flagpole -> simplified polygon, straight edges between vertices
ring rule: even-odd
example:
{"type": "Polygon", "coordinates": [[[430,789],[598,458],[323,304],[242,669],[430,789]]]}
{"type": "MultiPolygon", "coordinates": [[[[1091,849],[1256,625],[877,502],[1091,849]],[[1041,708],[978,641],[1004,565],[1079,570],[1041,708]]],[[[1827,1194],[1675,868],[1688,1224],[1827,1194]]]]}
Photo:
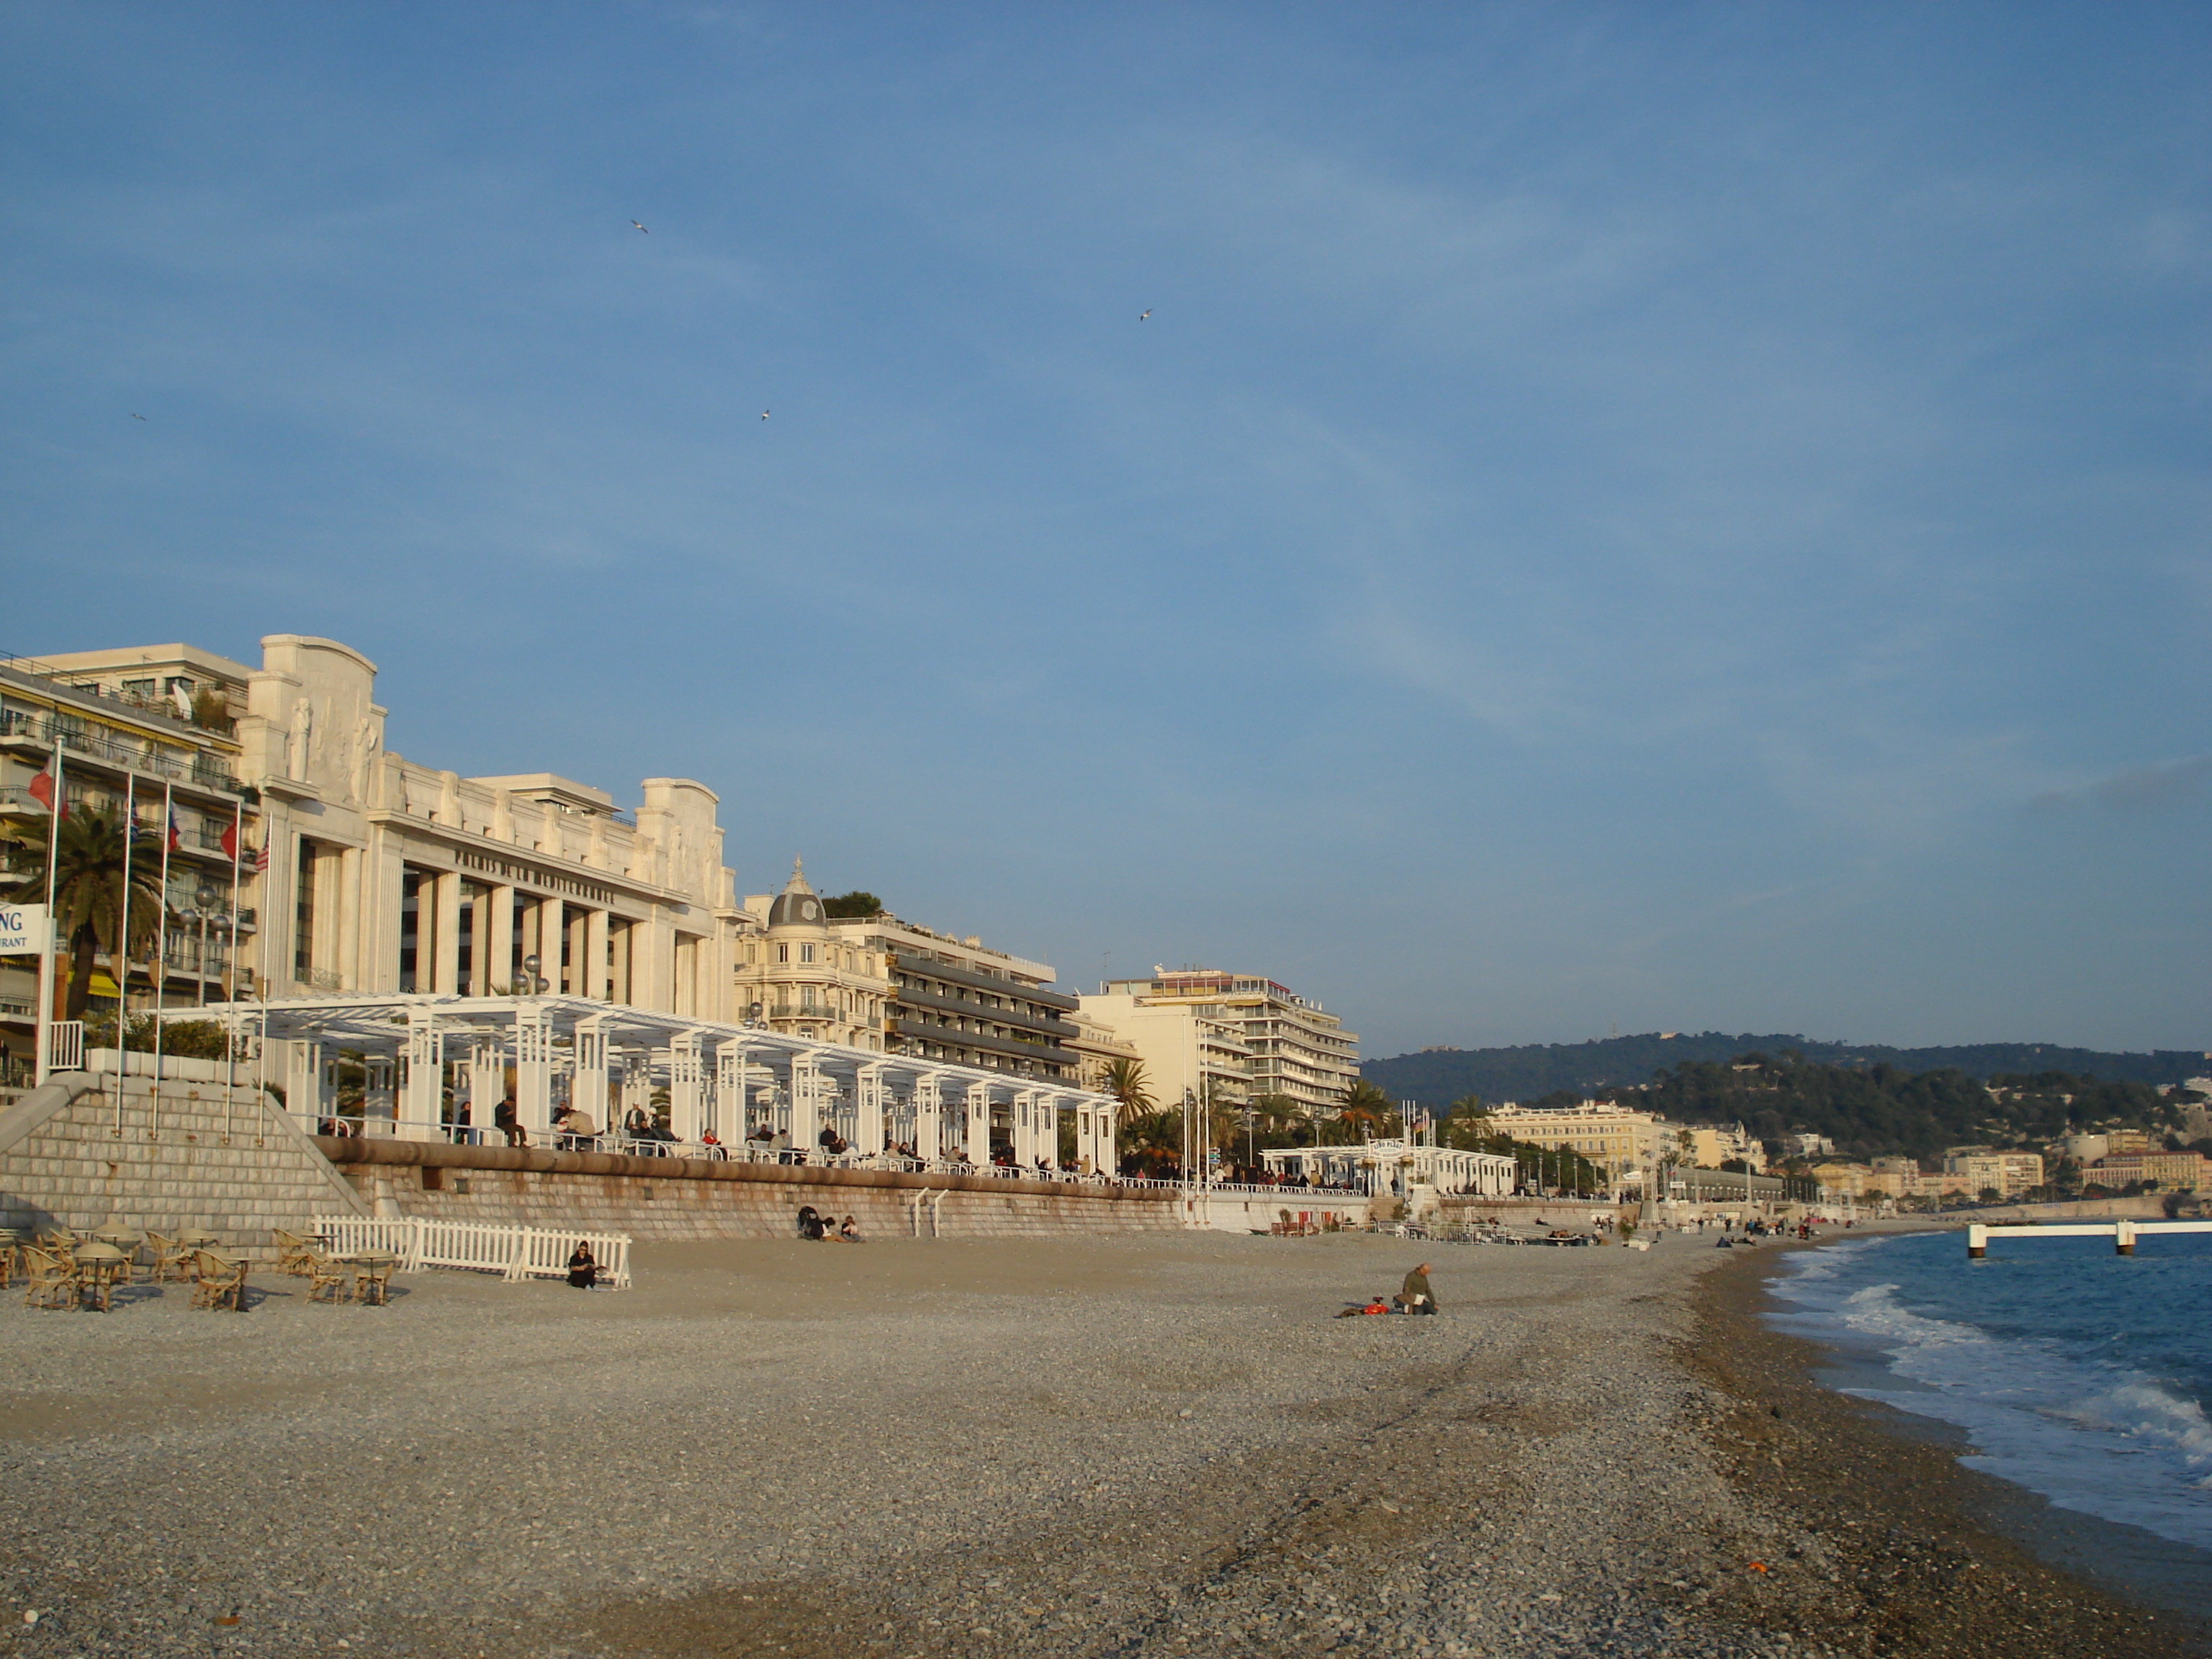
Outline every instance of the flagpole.
{"type": "Polygon", "coordinates": [[[112,957],[118,994],[115,1038],[118,1067],[114,1127],[118,1135],[121,1131],[129,1067],[127,1042],[128,1001],[128,933],[133,850],[136,836],[135,799],[135,774],[126,770],[126,795],[124,826],[125,851],[118,935],[112,957]]]}
{"type": "Polygon", "coordinates": [[[236,999],[240,859],[242,852],[242,799],[234,801],[231,849],[230,930],[226,966],[226,1003],[234,1006],[227,1007],[224,1028],[226,1037],[226,1137],[229,1133],[235,1082],[237,1024],[234,1016],[236,999]]]}
{"type": "Polygon", "coordinates": [[[161,900],[154,961],[149,975],[153,986],[155,1010],[154,1042],[153,1091],[149,1109],[149,1134],[157,1133],[166,1022],[160,1016],[165,1005],[167,921],[168,914],[169,864],[174,836],[173,784],[165,779],[161,834],[161,900]]]}
{"type": "Polygon", "coordinates": [[[44,1085],[50,1073],[53,1000],[56,987],[55,947],[58,933],[54,914],[59,821],[67,801],[63,774],[63,744],[58,738],[55,740],[52,798],[49,802],[50,836],[46,902],[48,932],[46,951],[41,955],[39,983],[39,1003],[34,1041],[36,1044],[34,1085],[44,1085]]]}

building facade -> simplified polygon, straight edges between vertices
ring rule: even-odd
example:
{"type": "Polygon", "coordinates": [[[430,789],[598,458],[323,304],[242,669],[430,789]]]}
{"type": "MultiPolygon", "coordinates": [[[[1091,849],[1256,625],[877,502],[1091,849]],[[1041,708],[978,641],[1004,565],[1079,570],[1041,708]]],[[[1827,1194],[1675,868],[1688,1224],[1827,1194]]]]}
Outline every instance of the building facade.
{"type": "Polygon", "coordinates": [[[1655,1114],[1604,1102],[1585,1101],[1577,1105],[1553,1109],[1523,1109],[1510,1103],[1487,1115],[1490,1131],[1549,1151],[1568,1151],[1583,1157],[1616,1181],[1655,1167],[1662,1157],[1680,1154],[1680,1126],[1668,1123],[1655,1114]]]}
{"type": "Polygon", "coordinates": [[[179,646],[80,653],[46,659],[70,679],[118,687],[177,676],[222,687],[234,726],[191,745],[236,778],[231,789],[201,790],[196,805],[246,803],[240,910],[253,918],[229,982],[237,994],[285,997],[413,990],[483,994],[530,988],[714,1019],[735,1014],[732,951],[740,926],[712,790],[689,779],[645,779],[636,810],[620,811],[606,792],[545,772],[466,778],[406,760],[386,747],[386,708],[376,701],[376,667],[358,652],[331,640],[279,634],[264,638],[258,668],[179,646]]]}
{"type": "Polygon", "coordinates": [[[793,874],[778,896],[748,896],[740,925],[733,968],[739,1014],[747,1023],[854,1048],[883,1051],[890,1037],[887,1016],[893,988],[887,953],[836,933],[819,896],[806,884],[801,864],[795,860],[793,874]]]}
{"type": "Polygon", "coordinates": [[[2040,1155],[2025,1152],[1964,1152],[1946,1156],[1943,1172],[1963,1180],[1964,1190],[1976,1194],[1985,1189],[1994,1189],[2009,1197],[2042,1184],[2044,1164],[2040,1155]]]}
{"type": "MultiPolygon", "coordinates": [[[[125,961],[106,952],[93,982],[95,1010],[111,1009],[127,989],[133,1003],[190,1004],[253,994],[259,918],[243,850],[258,839],[258,793],[245,782],[234,714],[243,707],[246,671],[211,654],[174,643],[97,657],[88,653],[0,662],[0,896],[13,902],[43,903],[45,892],[28,888],[28,871],[42,866],[55,809],[134,817],[134,853],[167,866],[163,922],[149,945],[125,961]]],[[[20,1062],[33,1050],[37,973],[34,957],[0,964],[0,1024],[9,1054],[20,1062]]]]}
{"type": "MultiPolygon", "coordinates": [[[[1239,1098],[1273,1097],[1287,1100],[1310,1119],[1331,1115],[1358,1075],[1358,1035],[1344,1029],[1340,1018],[1272,979],[1209,969],[1170,970],[1157,967],[1150,978],[1109,981],[1097,998],[1084,998],[1085,1011],[1129,1041],[1158,1047],[1159,1038],[1139,1039],[1130,1024],[1133,1010],[1182,1012],[1191,1017],[1186,1032],[1209,1026],[1232,1033],[1243,1053],[1239,1098]]],[[[1148,1070],[1163,1083],[1166,1074],[1148,1062],[1148,1070]]],[[[1188,1081],[1172,1085],[1178,1097],[1188,1081]]],[[[1169,1069],[1189,1070],[1178,1063],[1169,1069]]]]}
{"type": "Polygon", "coordinates": [[[1244,1104],[1251,1098],[1249,1055],[1240,1025],[1215,1018],[1196,1006],[1177,1003],[1152,1006],[1132,995],[1109,994],[1081,997],[1081,1015],[1133,1050],[1143,1065],[1146,1088],[1161,1109],[1175,1107],[1188,1095],[1226,1106],[1244,1104]]]}

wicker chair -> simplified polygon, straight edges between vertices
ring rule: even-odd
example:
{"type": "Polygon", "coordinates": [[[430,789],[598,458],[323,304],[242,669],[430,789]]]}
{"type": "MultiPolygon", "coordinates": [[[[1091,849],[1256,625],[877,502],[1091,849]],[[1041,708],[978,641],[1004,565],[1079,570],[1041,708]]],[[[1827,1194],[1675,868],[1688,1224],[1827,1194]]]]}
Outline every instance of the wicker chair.
{"type": "Polygon", "coordinates": [[[228,1260],[204,1249],[193,1252],[193,1288],[190,1303],[191,1307],[214,1309],[228,1304],[235,1311],[244,1312],[247,1267],[244,1260],[228,1260]]]}
{"type": "Polygon", "coordinates": [[[156,1282],[183,1281],[191,1277],[192,1249],[184,1246],[173,1238],[149,1231],[147,1236],[149,1248],[153,1257],[151,1277],[156,1282]]]}
{"type": "Polygon", "coordinates": [[[308,1276],[312,1250],[305,1239],[283,1230],[271,1228],[271,1237],[279,1251],[278,1272],[292,1276],[308,1276]]]}
{"type": "Polygon", "coordinates": [[[326,1255],[310,1250],[305,1254],[306,1274],[309,1280],[308,1302],[325,1300],[334,1304],[351,1300],[353,1277],[350,1268],[333,1261],[326,1255]]]}
{"type": "Polygon", "coordinates": [[[27,1283],[24,1305],[50,1309],[73,1306],[77,1296],[77,1278],[73,1264],[55,1252],[28,1245],[23,1250],[27,1283]]]}

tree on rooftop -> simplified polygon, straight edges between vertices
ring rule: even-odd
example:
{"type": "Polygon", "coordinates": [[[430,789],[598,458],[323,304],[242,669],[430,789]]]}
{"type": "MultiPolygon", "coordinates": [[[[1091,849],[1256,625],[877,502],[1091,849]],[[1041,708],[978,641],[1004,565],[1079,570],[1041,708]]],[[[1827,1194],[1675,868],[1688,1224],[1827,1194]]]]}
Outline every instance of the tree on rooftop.
{"type": "Polygon", "coordinates": [[[845,894],[824,898],[823,902],[825,916],[830,919],[867,919],[884,913],[885,907],[877,896],[863,890],[855,890],[845,894]]]}

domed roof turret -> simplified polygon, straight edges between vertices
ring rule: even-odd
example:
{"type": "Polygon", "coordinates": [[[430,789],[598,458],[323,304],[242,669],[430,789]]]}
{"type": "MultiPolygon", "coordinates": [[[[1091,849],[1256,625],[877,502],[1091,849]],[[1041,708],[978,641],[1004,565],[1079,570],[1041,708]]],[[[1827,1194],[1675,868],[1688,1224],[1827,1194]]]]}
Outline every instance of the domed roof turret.
{"type": "Polygon", "coordinates": [[[769,905],[768,927],[804,927],[826,931],[826,920],[821,901],[803,877],[803,860],[795,858],[793,872],[782,892],[769,905]]]}

